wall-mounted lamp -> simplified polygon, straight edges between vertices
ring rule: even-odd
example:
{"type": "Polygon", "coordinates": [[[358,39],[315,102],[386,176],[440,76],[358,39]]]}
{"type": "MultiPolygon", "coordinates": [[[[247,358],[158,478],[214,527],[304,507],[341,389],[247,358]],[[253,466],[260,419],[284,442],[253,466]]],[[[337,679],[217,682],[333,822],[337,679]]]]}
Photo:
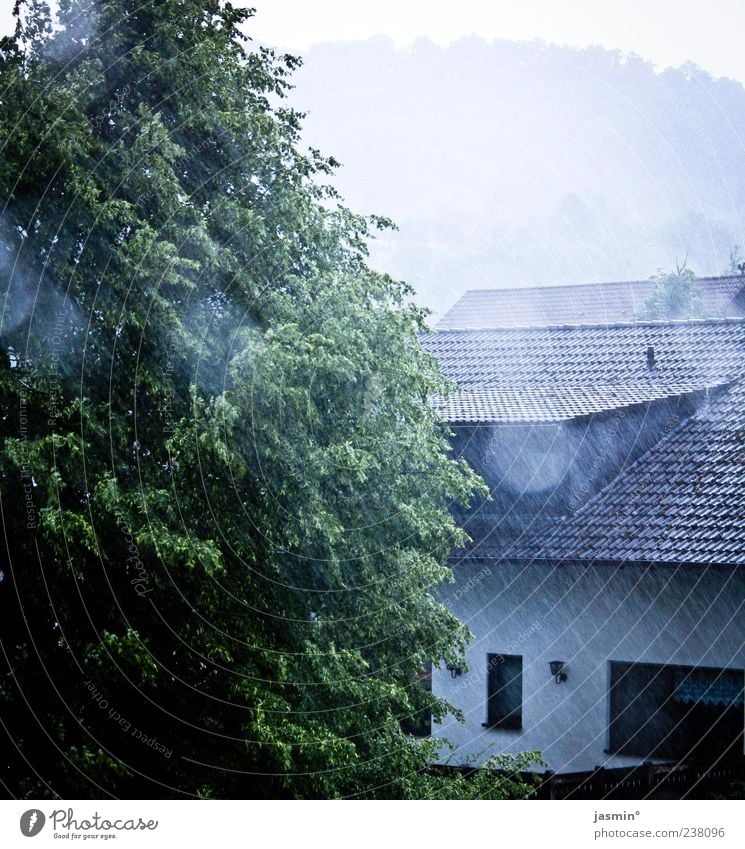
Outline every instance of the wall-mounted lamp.
{"type": "Polygon", "coordinates": [[[446,668],[451,674],[451,678],[455,678],[462,675],[462,668],[458,667],[453,664],[446,664],[446,668]]]}
{"type": "Polygon", "coordinates": [[[565,665],[563,661],[555,660],[549,662],[551,675],[555,678],[555,682],[559,684],[567,680],[567,673],[563,671],[565,665]]]}

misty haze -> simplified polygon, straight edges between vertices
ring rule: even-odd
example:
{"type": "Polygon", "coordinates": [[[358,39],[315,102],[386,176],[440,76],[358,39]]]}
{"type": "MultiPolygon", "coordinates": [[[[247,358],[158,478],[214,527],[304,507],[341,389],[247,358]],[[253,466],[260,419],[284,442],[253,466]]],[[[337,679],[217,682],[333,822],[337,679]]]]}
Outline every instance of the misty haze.
{"type": "Polygon", "coordinates": [[[374,265],[415,285],[421,303],[442,314],[466,289],[643,279],[682,260],[700,276],[726,273],[732,247],[743,242],[742,198],[745,187],[745,147],[737,129],[745,124],[745,88],[735,80],[715,79],[694,65],[659,73],[643,59],[597,48],[578,50],[551,45],[465,38],[445,49],[421,38],[408,49],[395,50],[390,39],[380,37],[361,42],[320,44],[307,51],[290,100],[306,114],[304,141],[342,161],[334,183],[353,210],[391,216],[401,231],[383,234],[371,250],[374,265]]]}

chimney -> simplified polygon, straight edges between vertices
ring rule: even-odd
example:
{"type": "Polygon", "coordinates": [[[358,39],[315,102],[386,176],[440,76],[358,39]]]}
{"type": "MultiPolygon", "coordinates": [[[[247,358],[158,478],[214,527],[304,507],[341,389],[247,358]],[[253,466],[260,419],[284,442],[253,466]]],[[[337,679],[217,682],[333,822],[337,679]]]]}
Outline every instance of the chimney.
{"type": "Polygon", "coordinates": [[[648,345],[646,353],[646,358],[647,368],[651,371],[656,369],[656,361],[654,348],[652,345],[648,345]]]}

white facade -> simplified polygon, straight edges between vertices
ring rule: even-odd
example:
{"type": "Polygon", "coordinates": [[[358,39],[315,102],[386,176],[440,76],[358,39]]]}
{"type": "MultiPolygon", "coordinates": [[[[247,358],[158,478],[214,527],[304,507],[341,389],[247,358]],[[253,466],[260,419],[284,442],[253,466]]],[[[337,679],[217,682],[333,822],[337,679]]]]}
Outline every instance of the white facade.
{"type": "Polygon", "coordinates": [[[455,566],[457,582],[444,588],[441,597],[476,637],[467,652],[468,670],[455,677],[442,666],[433,672],[433,691],[463,711],[465,724],[450,716],[441,724],[432,723],[433,737],[446,737],[458,747],[448,760],[451,764],[481,763],[491,755],[539,750],[548,768],[556,772],[583,772],[601,765],[610,768],[639,764],[640,758],[608,754],[610,661],[624,661],[689,666],[745,669],[745,573],[735,567],[577,564],[563,565],[472,560],[455,566]],[[522,656],[522,730],[484,728],[487,717],[487,657],[487,653],[522,656]],[[567,680],[558,685],[548,669],[550,660],[564,660],[567,680]]]}

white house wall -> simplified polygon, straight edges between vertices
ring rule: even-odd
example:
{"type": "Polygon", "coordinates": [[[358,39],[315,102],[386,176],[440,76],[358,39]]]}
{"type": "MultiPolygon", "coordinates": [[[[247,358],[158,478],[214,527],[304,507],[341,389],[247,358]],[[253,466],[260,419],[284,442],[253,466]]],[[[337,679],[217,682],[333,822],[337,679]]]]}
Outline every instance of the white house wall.
{"type": "Polygon", "coordinates": [[[565,565],[471,562],[456,566],[457,583],[444,588],[441,596],[476,636],[468,652],[468,670],[455,679],[443,666],[433,672],[433,690],[464,711],[465,724],[450,716],[441,724],[433,724],[433,736],[449,738],[457,746],[450,763],[480,762],[495,754],[539,750],[548,767],[557,772],[587,771],[601,764],[609,768],[637,764],[640,759],[604,753],[608,743],[608,702],[609,660],[745,669],[745,572],[729,567],[565,565]],[[523,728],[519,731],[483,728],[486,719],[487,653],[523,656],[523,728]],[[565,660],[568,680],[558,685],[548,672],[550,660],[565,660]]]}

